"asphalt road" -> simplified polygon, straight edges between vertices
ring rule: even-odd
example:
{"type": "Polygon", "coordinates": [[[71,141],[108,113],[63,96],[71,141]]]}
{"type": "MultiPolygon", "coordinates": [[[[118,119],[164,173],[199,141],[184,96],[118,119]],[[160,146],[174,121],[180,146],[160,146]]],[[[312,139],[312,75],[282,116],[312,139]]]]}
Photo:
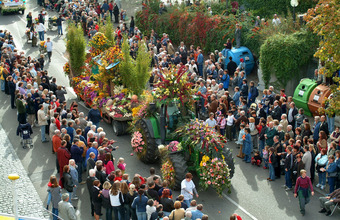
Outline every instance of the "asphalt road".
{"type": "MultiPolygon", "coordinates": [[[[238,151],[234,143],[229,143],[229,148],[234,149],[233,154],[235,158],[235,174],[232,180],[232,185],[231,194],[224,193],[222,197],[218,197],[216,193],[211,189],[199,193],[198,202],[203,204],[204,208],[203,212],[209,215],[209,219],[216,220],[228,219],[232,213],[238,213],[244,220],[251,219],[313,219],[317,220],[322,219],[328,219],[324,215],[318,213],[319,207],[318,197],[323,194],[318,193],[312,198],[306,209],[306,214],[303,218],[299,212],[298,200],[293,197],[293,193],[284,191],[281,187],[284,183],[283,178],[274,182],[267,182],[268,171],[258,167],[243,163],[236,155],[238,151]]],[[[0,122],[12,143],[18,156],[22,162],[42,201],[46,204],[47,198],[47,194],[46,190],[50,175],[56,174],[55,163],[55,156],[51,152],[51,142],[42,144],[39,136],[40,132],[39,128],[34,128],[34,133],[33,137],[34,145],[34,149],[22,149],[19,142],[19,138],[15,134],[18,123],[16,119],[16,111],[10,108],[10,97],[0,92],[0,122]]],[[[147,177],[150,165],[143,164],[134,156],[129,156],[132,151],[130,144],[130,136],[117,137],[113,134],[111,125],[105,124],[104,122],[100,124],[104,129],[109,137],[117,141],[117,144],[120,148],[115,152],[116,158],[120,157],[124,157],[127,165],[126,172],[132,176],[137,173],[147,177]]],[[[6,29],[10,31],[14,37],[15,42],[18,48],[33,57],[37,57],[39,53],[37,48],[32,48],[31,45],[26,43],[25,28],[26,23],[25,21],[26,15],[16,15],[0,16],[0,29],[6,29]]],[[[51,63],[46,65],[50,75],[57,78],[57,83],[68,87],[69,81],[62,71],[62,67],[66,61],[64,57],[65,51],[65,38],[56,36],[56,31],[48,31],[47,36],[51,37],[54,44],[54,49],[51,63]]],[[[80,213],[79,219],[84,220],[91,219],[90,210],[89,196],[85,185],[81,185],[78,193],[80,200],[74,203],[80,213]]],[[[26,13],[33,11],[33,17],[37,17],[40,7],[37,6],[35,1],[29,1],[27,6],[26,13]]],[[[124,9],[128,9],[128,14],[133,13],[137,6],[135,2],[131,3],[132,2],[122,1],[124,9]]],[[[340,212],[328,218],[331,219],[338,219],[340,212]]],[[[80,106],[80,110],[87,113],[88,109],[80,106]]],[[[74,95],[70,94],[68,98],[73,99],[74,95]]],[[[196,185],[198,185],[197,177],[196,179],[196,185]]],[[[154,166],[159,168],[159,164],[154,166]]],[[[178,195],[179,191],[174,194],[178,195]]]]}

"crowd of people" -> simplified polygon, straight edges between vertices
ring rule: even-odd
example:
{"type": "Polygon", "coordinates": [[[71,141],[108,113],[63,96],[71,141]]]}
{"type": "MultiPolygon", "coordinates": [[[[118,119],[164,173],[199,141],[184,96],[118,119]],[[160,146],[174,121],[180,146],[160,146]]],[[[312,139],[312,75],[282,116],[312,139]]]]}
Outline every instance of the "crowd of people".
{"type": "MultiPolygon", "coordinates": [[[[284,189],[288,191],[292,190],[295,196],[299,197],[301,214],[305,215],[305,206],[309,201],[310,195],[314,195],[313,183],[316,183],[316,172],[319,180],[315,186],[325,191],[327,180],[329,197],[320,198],[322,208],[321,212],[330,215],[330,206],[340,201],[340,129],[334,126],[334,116],[326,115],[316,116],[313,123],[305,116],[303,108],[297,109],[291,96],[286,96],[284,88],[276,95],[273,85],[264,90],[261,97],[254,81],[248,82],[245,63],[242,58],[239,65],[230,57],[225,57],[225,51],[233,48],[229,39],[225,45],[225,50],[211,52],[206,60],[201,49],[192,45],[188,49],[183,41],[176,49],[166,32],[159,36],[153,29],[150,36],[143,36],[135,25],[132,16],[129,29],[119,1],[102,3],[77,1],[73,2],[52,1],[45,7],[55,9],[64,16],[82,25],[85,34],[91,37],[99,30],[98,22],[103,22],[114,14],[115,23],[119,23],[116,32],[116,38],[121,41],[123,33],[127,33],[131,48],[131,56],[135,58],[138,48],[138,42],[143,38],[151,56],[152,75],[149,81],[151,89],[160,79],[161,69],[173,66],[185,66],[189,80],[194,84],[199,100],[200,115],[206,118],[206,124],[226,137],[230,142],[235,141],[239,148],[238,157],[246,162],[269,170],[268,181],[272,182],[284,175],[285,181],[284,189]]],[[[98,220],[105,213],[106,219],[153,219],[208,219],[203,210],[203,206],[192,199],[194,195],[198,196],[191,174],[187,174],[181,185],[181,195],[176,198],[172,198],[172,191],[168,187],[168,183],[155,174],[155,168],[150,168],[150,176],[146,178],[136,174],[131,177],[125,171],[124,158],[119,158],[115,164],[114,152],[118,147],[114,146],[114,141],[106,138],[106,134],[100,126],[101,116],[97,106],[93,105],[87,116],[78,110],[78,105],[75,101],[68,105],[65,98],[66,89],[56,83],[56,78],[50,77],[44,67],[44,57],[36,59],[19,52],[15,47],[12,36],[9,32],[0,30],[0,73],[1,91],[11,96],[11,109],[17,109],[19,125],[27,124],[40,128],[42,143],[52,141],[52,153],[56,155],[56,165],[59,175],[59,179],[55,176],[51,176],[48,186],[49,197],[47,205],[52,207],[53,218],[76,219],[75,210],[71,202],[78,199],[77,192],[80,184],[86,184],[90,195],[91,213],[98,220]],[[62,188],[67,192],[61,196],[62,188]]],[[[44,9],[37,24],[28,23],[28,28],[37,27],[40,39],[44,41],[44,9]]],[[[239,219],[236,214],[229,218],[239,219]]]]}

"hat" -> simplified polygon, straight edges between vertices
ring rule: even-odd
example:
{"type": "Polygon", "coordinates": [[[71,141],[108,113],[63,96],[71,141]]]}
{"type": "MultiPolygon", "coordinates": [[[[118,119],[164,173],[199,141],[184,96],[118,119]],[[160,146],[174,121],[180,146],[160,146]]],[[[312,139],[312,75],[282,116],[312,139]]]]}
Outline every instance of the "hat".
{"type": "Polygon", "coordinates": [[[241,57],[240,62],[244,62],[244,59],[242,58],[241,57]]]}

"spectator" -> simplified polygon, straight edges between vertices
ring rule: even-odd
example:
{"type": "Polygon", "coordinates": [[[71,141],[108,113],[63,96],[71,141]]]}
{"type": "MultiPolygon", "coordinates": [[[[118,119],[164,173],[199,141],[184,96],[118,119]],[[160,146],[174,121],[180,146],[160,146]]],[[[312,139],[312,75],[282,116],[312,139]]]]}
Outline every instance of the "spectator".
{"type": "Polygon", "coordinates": [[[74,208],[69,201],[69,194],[65,193],[64,193],[61,198],[63,200],[58,203],[59,217],[65,220],[76,220],[77,218],[74,208]]]}

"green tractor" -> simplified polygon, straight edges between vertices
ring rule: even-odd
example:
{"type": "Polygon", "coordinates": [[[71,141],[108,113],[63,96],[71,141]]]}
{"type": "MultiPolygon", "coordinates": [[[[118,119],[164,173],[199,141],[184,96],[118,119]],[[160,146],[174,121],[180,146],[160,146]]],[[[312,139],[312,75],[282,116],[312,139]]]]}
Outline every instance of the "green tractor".
{"type": "Polygon", "coordinates": [[[200,139],[204,136],[203,132],[208,129],[204,125],[203,121],[195,120],[195,113],[188,111],[183,113],[183,108],[177,108],[176,99],[168,105],[164,104],[157,108],[155,104],[149,104],[148,111],[148,116],[137,121],[136,128],[140,133],[144,142],[143,150],[136,155],[145,163],[155,163],[162,160],[162,167],[164,163],[170,164],[174,171],[174,179],[172,187],[175,189],[180,189],[181,181],[185,178],[185,174],[190,171],[199,174],[201,173],[201,168],[200,164],[203,156],[207,156],[210,158],[219,158],[224,160],[230,170],[229,174],[229,178],[232,178],[235,170],[234,161],[231,150],[227,148],[225,138],[218,134],[214,129],[210,129],[209,136],[204,139],[200,139]],[[164,154],[159,148],[159,146],[165,146],[172,143],[175,139],[182,146],[181,150],[175,151],[168,151],[164,154]],[[200,130],[195,131],[190,135],[186,134],[187,126],[194,123],[201,124],[200,130]],[[211,139],[218,139],[218,143],[213,143],[212,140],[208,141],[211,135],[211,139]],[[213,149],[218,146],[219,151],[208,149],[208,145],[213,149]],[[202,150],[202,143],[206,143],[207,146],[202,150]],[[202,137],[193,134],[199,134],[201,131],[202,137]]]}

